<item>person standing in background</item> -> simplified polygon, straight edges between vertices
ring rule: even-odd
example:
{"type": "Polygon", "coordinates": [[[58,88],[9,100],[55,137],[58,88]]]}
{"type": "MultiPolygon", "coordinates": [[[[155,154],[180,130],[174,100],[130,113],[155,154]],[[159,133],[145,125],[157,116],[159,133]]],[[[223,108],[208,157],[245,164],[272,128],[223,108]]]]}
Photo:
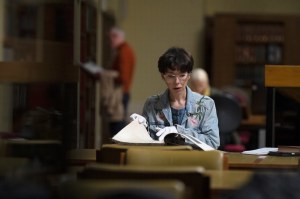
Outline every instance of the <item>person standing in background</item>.
{"type": "Polygon", "coordinates": [[[130,97],[130,91],[132,84],[133,77],[135,68],[135,55],[133,50],[129,44],[125,40],[125,32],[118,27],[112,27],[109,32],[110,43],[113,50],[113,59],[111,69],[118,72],[118,76],[115,80],[115,86],[118,87],[118,86],[122,87],[123,94],[122,98],[122,102],[124,109],[124,117],[122,121],[110,122],[110,128],[111,136],[115,135],[118,132],[124,127],[126,126],[126,119],[130,97]]]}

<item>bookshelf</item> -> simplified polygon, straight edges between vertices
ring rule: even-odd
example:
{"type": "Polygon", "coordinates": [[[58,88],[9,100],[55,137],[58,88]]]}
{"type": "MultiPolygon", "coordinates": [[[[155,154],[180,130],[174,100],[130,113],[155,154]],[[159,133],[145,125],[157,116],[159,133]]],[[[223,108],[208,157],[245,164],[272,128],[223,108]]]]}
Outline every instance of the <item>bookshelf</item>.
{"type": "MultiPolygon", "coordinates": [[[[79,148],[95,148],[95,137],[96,113],[96,95],[96,81],[98,80],[86,72],[80,69],[80,83],[79,104],[80,108],[79,127],[79,148]]],[[[91,4],[87,1],[82,1],[80,7],[81,11],[80,12],[80,62],[83,63],[90,61],[96,61],[96,54],[97,41],[96,37],[97,25],[97,9],[91,4]]]]}
{"type": "Polygon", "coordinates": [[[266,111],[266,90],[264,84],[264,68],[265,64],[279,65],[284,64],[300,64],[300,56],[297,55],[300,49],[300,40],[299,36],[300,30],[300,16],[261,15],[233,14],[218,14],[212,20],[213,25],[212,32],[212,61],[210,71],[212,85],[218,88],[222,88],[228,86],[236,86],[242,89],[248,93],[250,98],[250,114],[255,115],[265,115],[266,111]]]}
{"type": "Polygon", "coordinates": [[[247,86],[256,83],[263,84],[264,65],[265,63],[274,64],[281,64],[283,61],[283,57],[282,55],[284,47],[284,25],[281,23],[270,23],[264,22],[260,23],[250,22],[239,22],[237,25],[236,37],[235,50],[235,65],[237,66],[236,70],[235,81],[236,84],[242,86],[247,86]]]}
{"type": "MultiPolygon", "coordinates": [[[[16,133],[20,133],[24,124],[23,118],[31,111],[38,107],[51,111],[56,110],[64,116],[59,121],[59,132],[61,136],[56,137],[65,142],[64,147],[74,147],[72,140],[76,138],[77,116],[77,90],[78,74],[79,66],[73,63],[73,31],[74,7],[73,3],[69,1],[41,2],[27,1],[6,1],[5,6],[3,47],[4,54],[0,64],[0,82],[12,84],[11,94],[12,96],[12,104],[11,111],[13,112],[12,131],[16,133]]],[[[50,124],[48,129],[54,129],[54,125],[50,124]]],[[[41,133],[45,133],[46,126],[44,130],[40,130],[41,133]]],[[[37,139],[37,136],[32,137],[37,139]]]]}

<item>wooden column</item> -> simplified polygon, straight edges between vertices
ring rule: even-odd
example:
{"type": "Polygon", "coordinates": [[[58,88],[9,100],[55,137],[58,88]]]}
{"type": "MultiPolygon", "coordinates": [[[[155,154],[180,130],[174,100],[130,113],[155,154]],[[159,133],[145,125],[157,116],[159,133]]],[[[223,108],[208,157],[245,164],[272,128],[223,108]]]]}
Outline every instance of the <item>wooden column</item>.
{"type": "MultiPolygon", "coordinates": [[[[12,92],[12,85],[7,83],[5,84],[1,83],[0,86],[0,131],[4,132],[7,131],[11,131],[12,123],[12,103],[13,99],[12,92]]],[[[4,33],[5,27],[5,1],[0,1],[0,52],[0,61],[1,61],[5,59],[4,54],[4,41],[5,31],[4,33]]]]}

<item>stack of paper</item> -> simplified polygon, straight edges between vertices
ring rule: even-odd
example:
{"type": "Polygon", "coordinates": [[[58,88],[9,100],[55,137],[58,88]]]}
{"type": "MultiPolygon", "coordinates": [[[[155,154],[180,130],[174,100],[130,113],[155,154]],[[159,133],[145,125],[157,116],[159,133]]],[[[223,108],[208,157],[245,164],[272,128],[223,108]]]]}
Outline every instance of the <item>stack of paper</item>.
{"type": "Polygon", "coordinates": [[[243,154],[254,155],[268,155],[269,152],[274,151],[278,151],[278,148],[266,147],[262,148],[261,148],[253,150],[244,151],[242,152],[243,154]]]}

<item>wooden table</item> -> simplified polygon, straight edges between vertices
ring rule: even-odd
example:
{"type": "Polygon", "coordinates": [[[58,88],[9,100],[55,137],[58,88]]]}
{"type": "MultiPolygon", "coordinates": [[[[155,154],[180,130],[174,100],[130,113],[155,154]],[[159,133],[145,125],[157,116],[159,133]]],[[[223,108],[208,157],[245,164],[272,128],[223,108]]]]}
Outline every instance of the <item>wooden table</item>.
{"type": "Polygon", "coordinates": [[[210,177],[210,181],[211,199],[218,198],[222,197],[234,190],[238,189],[245,184],[250,180],[254,172],[253,171],[239,170],[207,170],[203,172],[210,177]]]}
{"type": "Polygon", "coordinates": [[[79,179],[117,180],[132,179],[137,179],[137,176],[142,177],[143,180],[150,179],[175,179],[179,180],[195,191],[209,195],[211,199],[216,199],[225,196],[231,192],[238,189],[249,181],[254,173],[254,171],[238,170],[205,170],[201,167],[194,167],[196,166],[188,167],[170,167],[166,166],[160,167],[150,167],[146,168],[141,166],[130,165],[132,166],[124,165],[115,165],[109,164],[93,163],[95,164],[90,164],[83,170],[79,172],[79,179]],[[209,183],[206,188],[206,180],[203,179],[209,179],[209,183]],[[208,193],[202,191],[207,189],[205,188],[210,189],[208,193]],[[173,174],[170,176],[166,175],[169,173],[173,174]],[[150,176],[146,174],[150,172],[150,176]]]}
{"type": "Polygon", "coordinates": [[[209,176],[204,175],[204,168],[200,166],[159,166],[147,167],[135,165],[124,165],[93,163],[94,164],[89,164],[81,171],[79,171],[77,176],[79,180],[138,180],[177,180],[181,181],[186,185],[189,192],[189,198],[193,199],[204,198],[209,198],[210,194],[209,189],[210,185],[209,176]]]}
{"type": "Polygon", "coordinates": [[[272,156],[244,155],[246,154],[228,152],[228,153],[224,154],[227,156],[228,162],[228,168],[231,169],[242,169],[246,170],[261,169],[269,170],[270,169],[276,169],[295,170],[299,170],[299,157],[286,157],[272,156]]]}
{"type": "Polygon", "coordinates": [[[68,161],[68,165],[71,166],[75,166],[82,167],[89,163],[95,163],[96,161],[96,155],[97,149],[74,149],[67,151],[67,155],[66,157],[68,161]]]}
{"type": "Polygon", "coordinates": [[[241,125],[246,126],[252,126],[265,127],[265,119],[266,119],[264,115],[248,115],[250,116],[246,119],[242,120],[241,125]]]}
{"type": "Polygon", "coordinates": [[[61,170],[64,166],[65,158],[65,153],[64,148],[62,144],[59,140],[36,140],[16,139],[9,139],[5,140],[1,140],[4,148],[4,155],[11,157],[28,158],[28,159],[38,161],[44,166],[57,170],[57,169],[61,170]]]}
{"type": "MultiPolygon", "coordinates": [[[[290,171],[281,171],[279,172],[275,170],[266,171],[258,170],[207,170],[203,173],[208,176],[209,176],[210,180],[210,193],[211,199],[218,199],[223,198],[227,196],[232,193],[232,192],[241,188],[245,185],[246,186],[251,182],[260,178],[265,177],[267,178],[265,183],[270,182],[270,180],[288,179],[292,180],[293,179],[299,178],[298,172],[290,171]]],[[[260,188],[256,187],[256,191],[261,191],[260,188]]]]}
{"type": "Polygon", "coordinates": [[[258,148],[261,148],[266,146],[266,133],[265,126],[266,124],[265,119],[266,121],[265,115],[254,115],[250,114],[247,119],[242,120],[239,130],[243,131],[244,130],[255,130],[253,131],[257,132],[258,138],[257,142],[258,148]]]}

